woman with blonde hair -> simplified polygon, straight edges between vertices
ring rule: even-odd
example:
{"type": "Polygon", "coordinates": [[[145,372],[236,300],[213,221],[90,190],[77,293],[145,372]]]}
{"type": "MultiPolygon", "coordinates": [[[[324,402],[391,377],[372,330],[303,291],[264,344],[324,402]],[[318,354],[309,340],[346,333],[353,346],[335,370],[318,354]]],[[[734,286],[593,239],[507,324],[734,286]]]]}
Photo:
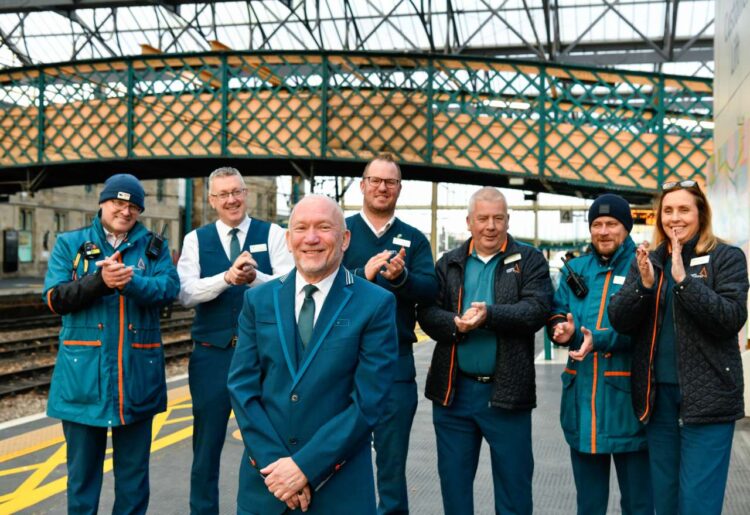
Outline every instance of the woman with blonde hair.
{"type": "Polygon", "coordinates": [[[636,415],[646,428],[656,514],[717,514],[721,512],[728,471],[735,421],[744,416],[743,380],[738,333],[746,321],[748,281],[746,258],[743,251],[720,240],[713,234],[711,207],[696,181],[665,182],[658,203],[654,247],[650,252],[648,242],[640,245],[624,285],[611,299],[608,310],[610,322],[616,331],[631,335],[633,348],[632,377],[632,400],[636,415]]]}

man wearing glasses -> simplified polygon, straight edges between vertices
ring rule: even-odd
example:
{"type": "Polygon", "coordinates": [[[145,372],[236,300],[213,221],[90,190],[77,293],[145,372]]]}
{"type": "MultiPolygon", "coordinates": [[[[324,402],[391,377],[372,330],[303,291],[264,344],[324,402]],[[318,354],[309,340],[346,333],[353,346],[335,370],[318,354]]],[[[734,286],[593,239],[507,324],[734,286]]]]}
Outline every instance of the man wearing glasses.
{"type": "Polygon", "coordinates": [[[227,424],[231,409],[227,386],[227,376],[237,339],[237,323],[245,290],[289,271],[294,263],[286,246],[284,230],[276,224],[250,218],[247,214],[245,182],[238,170],[223,166],[209,175],[209,202],[218,215],[218,220],[192,231],[185,236],[177,268],[181,286],[179,300],[186,307],[194,307],[196,312],[192,330],[194,349],[189,362],[189,385],[193,403],[194,428],[190,496],[190,510],[192,514],[219,514],[218,484],[221,453],[226,436],[227,424]]]}
{"type": "Polygon", "coordinates": [[[149,462],[153,415],[166,409],[167,396],[164,369],[164,357],[159,326],[160,308],[177,297],[179,282],[167,245],[147,230],[137,219],[144,209],[145,191],[136,177],[119,173],[107,179],[99,198],[100,212],[91,225],[59,235],[53,250],[45,280],[44,298],[51,310],[63,316],[59,350],[50,389],[47,412],[50,417],[61,419],[67,447],[67,500],[69,513],[94,513],[98,512],[108,431],[112,433],[115,492],[114,513],[145,514],[149,499],[149,462]]]}
{"type": "Polygon", "coordinates": [[[420,231],[395,217],[395,208],[401,189],[401,175],[400,168],[391,154],[384,153],[379,155],[366,166],[360,186],[363,197],[363,207],[361,212],[346,219],[347,228],[351,231],[351,243],[344,257],[344,266],[394,294],[397,300],[396,316],[399,348],[399,358],[395,379],[382,416],[373,433],[376,455],[379,514],[394,514],[409,513],[405,471],[410,432],[417,405],[417,389],[412,344],[417,341],[414,330],[416,321],[415,306],[419,303],[432,301],[437,293],[437,283],[431,251],[428,241],[420,231]]]}

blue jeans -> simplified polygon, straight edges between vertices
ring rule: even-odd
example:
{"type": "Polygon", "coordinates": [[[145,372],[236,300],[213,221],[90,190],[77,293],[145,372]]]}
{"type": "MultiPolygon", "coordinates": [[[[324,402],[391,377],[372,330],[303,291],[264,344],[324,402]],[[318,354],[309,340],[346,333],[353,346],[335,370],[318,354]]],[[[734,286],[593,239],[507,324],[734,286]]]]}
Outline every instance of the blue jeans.
{"type": "Polygon", "coordinates": [[[496,514],[531,514],[533,510],[532,493],[533,458],[531,436],[531,410],[514,411],[488,406],[493,385],[489,383],[480,383],[458,374],[453,402],[448,408],[433,403],[433,419],[437,441],[438,467],[445,515],[470,515],[474,514],[473,493],[473,484],[478,463],[482,438],[486,439],[490,447],[496,514]]]}
{"type": "Polygon", "coordinates": [[[728,472],[735,422],[712,424],[679,424],[681,396],[678,385],[658,383],[656,387],[656,397],[652,416],[646,427],[656,511],[657,515],[709,515],[721,513],[728,472]]]}

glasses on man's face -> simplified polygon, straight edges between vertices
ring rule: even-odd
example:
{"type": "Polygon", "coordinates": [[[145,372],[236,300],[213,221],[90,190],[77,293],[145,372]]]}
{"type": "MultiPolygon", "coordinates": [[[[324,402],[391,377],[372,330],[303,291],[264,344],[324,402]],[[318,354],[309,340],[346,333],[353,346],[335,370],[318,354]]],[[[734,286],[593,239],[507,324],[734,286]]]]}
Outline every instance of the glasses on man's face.
{"type": "Polygon", "coordinates": [[[697,182],[693,180],[684,180],[680,181],[670,181],[662,183],[662,191],[668,191],[677,188],[689,188],[697,186],[697,182]]]}
{"type": "Polygon", "coordinates": [[[131,212],[137,213],[138,214],[142,212],[141,208],[134,204],[120,199],[111,199],[112,204],[117,211],[123,211],[127,209],[131,212]]]}
{"type": "Polygon", "coordinates": [[[384,183],[389,188],[394,188],[400,183],[400,179],[394,179],[390,178],[388,179],[384,179],[379,177],[371,176],[366,176],[365,178],[370,185],[374,187],[380,187],[380,185],[384,183]]]}
{"type": "Polygon", "coordinates": [[[223,201],[227,200],[231,197],[240,199],[244,197],[247,191],[246,187],[241,189],[237,189],[229,192],[222,192],[215,194],[209,194],[213,197],[223,201]]]}

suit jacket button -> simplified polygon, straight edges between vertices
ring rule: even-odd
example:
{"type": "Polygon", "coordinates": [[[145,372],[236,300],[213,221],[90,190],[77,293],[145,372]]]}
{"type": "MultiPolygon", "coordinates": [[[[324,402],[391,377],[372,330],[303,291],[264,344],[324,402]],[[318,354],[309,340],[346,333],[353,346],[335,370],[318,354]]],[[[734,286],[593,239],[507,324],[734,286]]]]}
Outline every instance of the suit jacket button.
{"type": "Polygon", "coordinates": [[[293,438],[289,438],[288,443],[291,445],[297,445],[298,441],[296,438],[292,437],[293,438]]]}
{"type": "Polygon", "coordinates": [[[297,402],[298,400],[298,395],[296,394],[292,394],[291,399],[292,402],[297,402]]]}

